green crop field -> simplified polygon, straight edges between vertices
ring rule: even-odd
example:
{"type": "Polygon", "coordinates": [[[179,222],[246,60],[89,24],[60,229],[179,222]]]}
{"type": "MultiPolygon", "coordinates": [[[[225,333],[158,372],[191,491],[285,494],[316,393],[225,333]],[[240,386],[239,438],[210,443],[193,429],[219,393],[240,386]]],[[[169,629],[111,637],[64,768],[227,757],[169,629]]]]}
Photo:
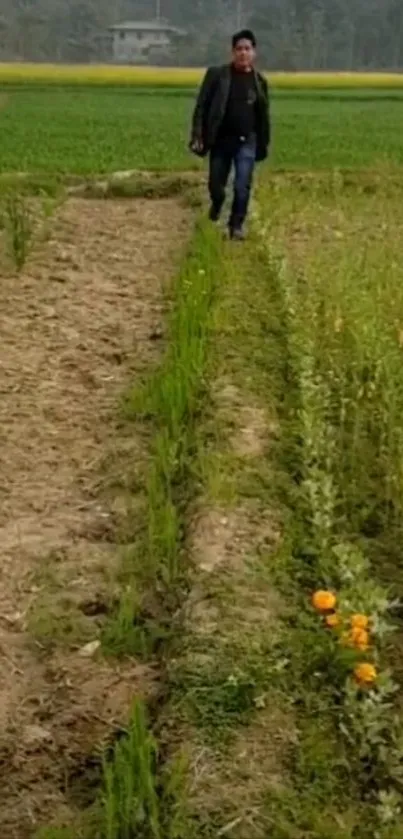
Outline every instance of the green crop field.
{"type": "Polygon", "coordinates": [[[186,151],[198,71],[116,68],[62,68],[0,65],[0,217],[1,351],[0,376],[2,543],[2,751],[0,818],[5,836],[39,839],[403,839],[403,258],[403,98],[402,75],[276,75],[272,81],[273,142],[269,161],[259,168],[245,243],[228,241],[223,226],[207,222],[204,165],[186,151]]]}
{"type": "MultiPolygon", "coordinates": [[[[49,88],[4,90],[0,95],[0,128],[2,139],[0,172],[21,171],[88,175],[126,169],[169,170],[191,169],[199,164],[187,152],[188,131],[195,91],[127,88],[106,89],[88,88],[70,90],[49,88]]],[[[403,94],[393,90],[355,91],[302,91],[279,91],[274,94],[272,105],[274,136],[271,163],[275,169],[308,169],[338,167],[370,167],[378,164],[397,165],[403,163],[403,94]]]]}

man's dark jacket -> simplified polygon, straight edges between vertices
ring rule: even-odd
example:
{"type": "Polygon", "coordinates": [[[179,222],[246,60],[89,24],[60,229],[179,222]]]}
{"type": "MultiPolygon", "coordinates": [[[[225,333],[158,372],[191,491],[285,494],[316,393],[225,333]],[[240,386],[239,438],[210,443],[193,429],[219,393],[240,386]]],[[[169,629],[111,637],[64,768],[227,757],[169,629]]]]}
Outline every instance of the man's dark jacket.
{"type": "MultiPolygon", "coordinates": [[[[231,65],[226,65],[219,67],[211,67],[207,71],[199,92],[193,116],[191,144],[197,141],[202,142],[202,156],[207,155],[214,146],[225,115],[231,84],[231,65]]],[[[270,132],[269,97],[267,82],[261,74],[253,69],[257,94],[257,143],[256,160],[261,161],[267,157],[270,140],[270,132]]]]}

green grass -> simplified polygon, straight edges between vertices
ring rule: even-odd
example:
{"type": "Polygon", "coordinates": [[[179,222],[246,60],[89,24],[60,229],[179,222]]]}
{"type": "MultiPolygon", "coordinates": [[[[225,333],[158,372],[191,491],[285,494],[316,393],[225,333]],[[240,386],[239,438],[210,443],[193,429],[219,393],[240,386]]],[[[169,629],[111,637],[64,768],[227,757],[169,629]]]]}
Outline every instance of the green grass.
{"type": "Polygon", "coordinates": [[[145,839],[161,839],[159,805],[155,777],[157,757],[157,745],[149,731],[142,703],[136,702],[133,710],[128,732],[116,745],[111,759],[104,758],[103,821],[101,827],[101,836],[105,839],[131,839],[136,835],[145,839]]]}
{"type": "MultiPolygon", "coordinates": [[[[72,90],[48,88],[33,91],[21,89],[4,92],[0,110],[0,128],[2,136],[2,153],[0,167],[1,173],[26,171],[41,174],[73,174],[88,175],[126,169],[175,170],[198,168],[201,164],[187,152],[189,126],[195,92],[171,89],[166,91],[119,88],[111,90],[85,89],[72,90]]],[[[273,101],[274,142],[271,163],[276,169],[309,169],[341,167],[354,168],[374,167],[378,164],[399,165],[403,162],[403,149],[400,140],[403,129],[403,97],[394,91],[361,92],[353,91],[276,94],[273,101]]]]}
{"type": "Polygon", "coordinates": [[[180,587],[187,573],[183,555],[184,519],[192,477],[190,463],[194,446],[195,423],[202,408],[204,393],[204,374],[209,343],[210,311],[220,268],[219,238],[202,223],[197,230],[191,248],[184,261],[174,291],[168,343],[160,366],[142,390],[137,386],[127,394],[124,405],[126,419],[146,418],[152,429],[151,462],[147,484],[146,520],[140,541],[133,549],[128,568],[130,583],[123,596],[116,614],[103,633],[104,649],[110,654],[152,654],[154,648],[169,635],[169,610],[176,602],[175,587],[180,587]],[[162,613],[154,620],[149,616],[145,627],[142,620],[142,589],[151,587],[156,599],[162,598],[162,613]],[[168,600],[168,615],[163,616],[165,595],[168,600]]]}

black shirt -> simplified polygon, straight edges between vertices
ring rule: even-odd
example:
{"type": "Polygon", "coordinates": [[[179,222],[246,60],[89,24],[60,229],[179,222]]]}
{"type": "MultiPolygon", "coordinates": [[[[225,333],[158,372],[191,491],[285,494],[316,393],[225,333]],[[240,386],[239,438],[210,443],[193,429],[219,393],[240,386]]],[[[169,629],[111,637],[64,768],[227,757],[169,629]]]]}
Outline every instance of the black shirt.
{"type": "Polygon", "coordinates": [[[230,140],[234,141],[247,139],[256,132],[257,122],[257,92],[255,79],[255,75],[252,71],[248,72],[237,70],[233,65],[231,68],[231,81],[229,95],[226,110],[219,134],[220,140],[230,140]]]}

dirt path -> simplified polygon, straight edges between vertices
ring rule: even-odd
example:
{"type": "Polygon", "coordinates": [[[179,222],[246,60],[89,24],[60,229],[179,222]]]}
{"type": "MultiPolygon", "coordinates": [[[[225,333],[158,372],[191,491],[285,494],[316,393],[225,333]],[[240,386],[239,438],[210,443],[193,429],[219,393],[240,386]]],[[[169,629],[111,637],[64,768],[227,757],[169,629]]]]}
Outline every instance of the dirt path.
{"type": "Polygon", "coordinates": [[[119,427],[118,400],[124,388],[158,351],[162,284],[173,272],[173,259],[188,227],[185,211],[173,201],[90,202],[74,198],[61,209],[53,223],[50,240],[30,262],[22,276],[1,276],[0,435],[0,714],[0,818],[4,835],[14,839],[25,839],[52,816],[69,821],[80,796],[80,777],[93,749],[124,719],[135,692],[152,689],[153,673],[135,664],[118,667],[87,656],[85,645],[98,637],[100,615],[111,590],[111,571],[119,553],[117,544],[127,522],[127,488],[125,481],[138,454],[139,441],[119,427]]]}

